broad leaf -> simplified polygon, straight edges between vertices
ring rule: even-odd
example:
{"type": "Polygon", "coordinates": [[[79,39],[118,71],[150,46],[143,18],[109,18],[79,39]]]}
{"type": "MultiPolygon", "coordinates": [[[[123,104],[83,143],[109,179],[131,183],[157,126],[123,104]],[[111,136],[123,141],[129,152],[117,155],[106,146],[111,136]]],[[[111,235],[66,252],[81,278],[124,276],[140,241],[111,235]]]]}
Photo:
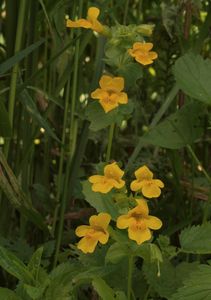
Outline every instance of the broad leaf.
{"type": "Polygon", "coordinates": [[[85,181],[82,183],[83,189],[83,193],[85,197],[85,199],[90,205],[96,209],[98,213],[100,212],[104,212],[109,213],[114,221],[119,216],[118,209],[113,200],[112,199],[112,194],[110,193],[106,194],[102,194],[98,192],[93,192],[91,188],[91,183],[88,182],[90,181],[85,181]]]}
{"type": "Polygon", "coordinates": [[[182,250],[186,252],[201,254],[211,254],[211,234],[210,236],[211,228],[211,223],[204,223],[206,224],[191,227],[183,230],[180,235],[180,242],[182,250]]]}
{"type": "Polygon", "coordinates": [[[190,276],[186,278],[185,279],[183,283],[183,287],[180,287],[176,293],[169,299],[172,300],[207,300],[211,299],[211,266],[205,265],[200,265],[197,269],[192,271],[190,276]]]}
{"type": "Polygon", "coordinates": [[[179,149],[189,144],[193,143],[202,135],[203,131],[202,121],[202,117],[204,114],[204,107],[198,103],[189,103],[175,113],[166,118],[166,119],[153,128],[148,132],[141,138],[143,142],[149,143],[154,145],[163,147],[171,149],[179,149]]]}
{"type": "Polygon", "coordinates": [[[211,71],[211,60],[209,59],[204,60],[200,55],[195,55],[191,53],[188,53],[178,59],[175,64],[174,69],[174,73],[178,86],[189,96],[204,103],[211,105],[211,81],[210,77],[211,71]]]}
{"type": "Polygon", "coordinates": [[[6,288],[0,288],[0,299],[5,300],[23,300],[20,297],[15,294],[15,292],[13,292],[13,291],[6,288]]]}
{"type": "Polygon", "coordinates": [[[94,288],[97,292],[99,296],[100,296],[102,300],[115,300],[115,294],[112,288],[109,287],[105,281],[101,278],[97,277],[92,282],[92,284],[94,288]]]}

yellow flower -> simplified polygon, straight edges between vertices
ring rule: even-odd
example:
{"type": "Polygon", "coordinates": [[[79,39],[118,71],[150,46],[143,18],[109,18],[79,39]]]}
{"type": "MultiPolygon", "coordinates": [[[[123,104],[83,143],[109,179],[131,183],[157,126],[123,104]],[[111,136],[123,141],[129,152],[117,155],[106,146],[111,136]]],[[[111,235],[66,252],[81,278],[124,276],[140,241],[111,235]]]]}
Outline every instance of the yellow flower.
{"type": "Polygon", "coordinates": [[[68,20],[67,19],[66,25],[67,27],[74,28],[82,27],[84,28],[91,29],[99,33],[101,33],[104,31],[104,27],[97,19],[100,13],[100,11],[98,8],[94,7],[90,7],[88,10],[87,17],[87,19],[80,19],[76,21],[68,20]]]}
{"type": "Polygon", "coordinates": [[[82,225],[78,227],[77,227],[75,232],[78,237],[82,237],[82,238],[77,245],[77,248],[81,250],[82,252],[87,253],[93,253],[97,245],[98,241],[102,244],[106,244],[109,238],[109,234],[107,230],[107,228],[111,219],[110,215],[106,213],[99,213],[98,215],[94,215],[90,217],[89,222],[90,225],[82,225]]]}
{"type": "Polygon", "coordinates": [[[100,88],[97,89],[91,93],[91,97],[94,99],[98,99],[101,105],[106,113],[112,110],[118,106],[120,104],[124,104],[128,103],[128,98],[126,93],[122,92],[121,92],[124,88],[124,78],[122,77],[112,77],[105,75],[103,75],[100,80],[99,82],[100,88]]]}
{"type": "Polygon", "coordinates": [[[153,63],[153,60],[157,58],[158,56],[156,52],[152,51],[149,51],[152,49],[153,45],[152,43],[145,43],[137,42],[133,44],[133,48],[128,50],[129,54],[133,57],[134,57],[136,61],[143,65],[148,65],[153,63]]]}
{"type": "Polygon", "coordinates": [[[104,167],[104,175],[94,175],[88,178],[90,179],[87,180],[93,184],[92,186],[92,190],[95,192],[108,193],[112,188],[116,188],[118,189],[122,188],[125,184],[125,181],[121,179],[124,174],[124,170],[123,172],[119,167],[116,162],[109,164],[104,167]]]}
{"type": "Polygon", "coordinates": [[[162,190],[159,189],[164,187],[164,183],[160,180],[156,179],[153,179],[153,173],[149,170],[147,166],[143,166],[136,170],[135,172],[136,180],[132,181],[131,186],[130,185],[131,190],[136,192],[137,191],[141,190],[143,195],[148,198],[160,197],[161,191],[162,190]]]}
{"type": "Polygon", "coordinates": [[[136,200],[138,204],[137,206],[129,211],[127,215],[123,215],[117,218],[117,227],[120,229],[124,229],[128,228],[128,235],[131,240],[135,240],[137,243],[139,245],[145,241],[150,240],[152,235],[150,229],[156,230],[160,229],[162,225],[162,221],[159,218],[152,216],[149,215],[149,211],[148,206],[145,200],[143,199],[138,199],[140,200],[136,200]]]}

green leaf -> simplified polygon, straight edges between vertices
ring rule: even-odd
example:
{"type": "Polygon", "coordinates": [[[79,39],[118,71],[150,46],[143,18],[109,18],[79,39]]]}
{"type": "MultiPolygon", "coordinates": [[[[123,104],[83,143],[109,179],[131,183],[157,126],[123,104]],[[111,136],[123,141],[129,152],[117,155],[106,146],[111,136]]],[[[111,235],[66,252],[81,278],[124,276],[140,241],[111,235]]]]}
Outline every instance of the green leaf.
{"type": "Polygon", "coordinates": [[[39,270],[40,270],[41,260],[43,252],[43,247],[41,247],[37,249],[33,254],[31,258],[27,267],[27,268],[30,272],[36,281],[38,280],[39,270]]]}
{"type": "Polygon", "coordinates": [[[149,283],[153,290],[154,290],[158,293],[160,297],[163,297],[169,299],[170,296],[173,295],[178,287],[182,286],[183,281],[198,267],[198,263],[182,263],[180,264],[176,267],[167,260],[164,260],[164,262],[160,264],[160,273],[156,263],[145,263],[143,269],[146,278],[148,283],[149,283]]]}
{"type": "Polygon", "coordinates": [[[137,80],[143,76],[143,68],[140,64],[133,62],[129,61],[119,67],[117,70],[118,75],[124,77],[125,81],[126,88],[134,87],[135,84],[137,80]]]}
{"type": "Polygon", "coordinates": [[[11,252],[0,246],[0,266],[4,269],[9,273],[21,281],[22,281],[25,283],[30,284],[34,282],[33,277],[29,271],[28,271],[26,266],[11,252]]]}
{"type": "Polygon", "coordinates": [[[40,41],[36,42],[23,50],[19,52],[10,58],[5,61],[5,62],[0,65],[0,75],[4,74],[6,72],[10,69],[16,64],[19,62],[29,54],[36,49],[45,42],[45,39],[41,39],[40,41]]]}
{"type": "Polygon", "coordinates": [[[192,253],[201,254],[211,254],[211,234],[210,236],[211,228],[211,223],[205,223],[205,224],[189,227],[191,228],[186,228],[181,232],[180,237],[180,241],[181,247],[183,251],[192,253]]]}
{"type": "Polygon", "coordinates": [[[204,107],[198,103],[189,103],[173,114],[168,117],[163,121],[153,128],[148,132],[141,138],[143,142],[149,143],[154,145],[163,147],[171,149],[179,149],[189,144],[193,143],[202,135],[203,131],[202,121],[202,117],[204,114],[204,107]]]}
{"type": "Polygon", "coordinates": [[[102,194],[97,192],[93,192],[91,188],[91,183],[88,181],[84,181],[82,184],[83,189],[83,193],[85,197],[85,199],[90,205],[96,209],[98,213],[103,212],[109,213],[114,221],[115,220],[119,215],[117,206],[115,204],[112,199],[111,193],[106,194],[102,194]]]}
{"type": "Polygon", "coordinates": [[[109,287],[105,281],[101,278],[97,277],[92,282],[92,284],[94,288],[97,292],[98,294],[102,299],[103,300],[115,300],[115,294],[112,288],[109,287]]]}
{"type": "Polygon", "coordinates": [[[120,261],[124,258],[128,256],[130,252],[127,246],[125,246],[116,242],[110,246],[106,254],[105,261],[106,263],[110,262],[114,264],[118,263],[120,261]]]}
{"type": "Polygon", "coordinates": [[[89,104],[87,108],[86,114],[87,118],[91,123],[89,128],[93,131],[97,131],[107,127],[113,123],[116,123],[121,124],[122,120],[132,113],[134,107],[132,102],[130,101],[126,104],[121,105],[115,109],[111,110],[110,112],[106,113],[105,112],[101,106],[97,101],[94,101],[89,104]]]}
{"type": "Polygon", "coordinates": [[[3,102],[1,100],[0,103],[0,136],[5,137],[11,137],[12,135],[11,125],[10,125],[8,113],[5,107],[3,102]]]}
{"type": "Polygon", "coordinates": [[[16,293],[6,288],[0,288],[0,299],[5,300],[23,300],[15,294],[16,293]]]}
{"type": "Polygon", "coordinates": [[[177,291],[170,299],[171,300],[207,300],[211,299],[211,267],[206,265],[200,265],[197,269],[192,271],[190,276],[186,278],[185,279],[183,283],[183,287],[180,287],[177,291]]]}
{"type": "Polygon", "coordinates": [[[210,82],[211,66],[211,60],[209,59],[204,60],[201,55],[197,55],[190,53],[188,53],[178,59],[176,62],[173,70],[178,86],[189,96],[204,103],[211,105],[211,86],[210,82]]]}
{"type": "Polygon", "coordinates": [[[162,254],[159,248],[156,244],[148,243],[144,243],[139,246],[137,246],[134,253],[136,257],[137,256],[142,257],[145,261],[150,263],[155,261],[160,262],[162,262],[163,261],[162,254]]]}

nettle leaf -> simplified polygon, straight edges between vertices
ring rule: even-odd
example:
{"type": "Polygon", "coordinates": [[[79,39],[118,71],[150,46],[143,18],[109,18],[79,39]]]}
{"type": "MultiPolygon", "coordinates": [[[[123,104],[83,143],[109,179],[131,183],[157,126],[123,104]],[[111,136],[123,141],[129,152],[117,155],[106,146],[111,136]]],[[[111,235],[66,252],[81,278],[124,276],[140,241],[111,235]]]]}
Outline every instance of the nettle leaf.
{"type": "Polygon", "coordinates": [[[211,105],[211,81],[210,77],[211,71],[211,60],[209,59],[204,60],[201,55],[197,55],[190,53],[188,53],[178,59],[176,62],[173,70],[178,86],[189,96],[206,104],[211,105]]]}
{"type": "Polygon", "coordinates": [[[6,288],[0,288],[0,299],[11,300],[23,300],[14,293],[16,292],[13,292],[13,291],[6,288]]]}
{"type": "Polygon", "coordinates": [[[106,113],[98,102],[99,101],[94,101],[89,104],[87,108],[86,114],[87,118],[91,123],[89,128],[93,131],[97,131],[107,127],[112,124],[114,123],[121,124],[122,121],[128,117],[132,112],[134,107],[133,102],[129,100],[128,104],[122,105],[118,105],[120,106],[115,109],[111,110],[110,112],[106,113]]]}
{"type": "Polygon", "coordinates": [[[206,265],[199,265],[197,269],[192,271],[190,276],[184,279],[183,286],[184,287],[180,287],[176,293],[174,293],[170,300],[203,300],[201,299],[207,300],[211,299],[211,267],[206,265]]]}
{"type": "Polygon", "coordinates": [[[82,183],[83,189],[83,193],[85,197],[85,199],[90,205],[96,209],[98,213],[103,212],[109,213],[114,221],[119,215],[117,205],[116,206],[112,199],[112,192],[105,194],[104,194],[97,192],[93,192],[91,188],[91,184],[89,181],[85,181],[82,183]]]}
{"type": "Polygon", "coordinates": [[[160,272],[158,272],[158,269],[157,264],[153,263],[154,264],[144,263],[144,265],[143,270],[147,281],[152,288],[154,290],[158,293],[160,297],[163,297],[169,299],[169,297],[173,295],[177,289],[178,288],[182,286],[184,280],[198,267],[198,263],[182,263],[175,267],[170,261],[166,260],[160,264],[160,272]]]}
{"type": "Polygon", "coordinates": [[[173,114],[168,117],[162,122],[148,132],[141,138],[144,142],[163,147],[171,149],[179,149],[189,144],[193,143],[201,136],[203,132],[203,128],[202,123],[203,119],[202,116],[204,115],[205,111],[204,107],[198,103],[189,103],[173,114]]]}
{"type": "Polygon", "coordinates": [[[183,251],[192,253],[201,254],[210,254],[211,252],[211,234],[210,236],[211,228],[211,223],[206,223],[204,224],[190,227],[183,230],[180,235],[180,241],[181,247],[183,251]]]}

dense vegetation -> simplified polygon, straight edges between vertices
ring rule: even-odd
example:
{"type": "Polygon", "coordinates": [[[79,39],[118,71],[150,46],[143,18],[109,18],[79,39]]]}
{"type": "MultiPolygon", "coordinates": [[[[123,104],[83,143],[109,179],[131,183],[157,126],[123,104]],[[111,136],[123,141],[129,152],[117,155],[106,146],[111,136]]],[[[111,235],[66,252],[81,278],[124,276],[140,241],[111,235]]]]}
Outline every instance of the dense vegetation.
{"type": "Polygon", "coordinates": [[[200,0],[161,1],[123,0],[97,0],[93,1],[73,0],[0,0],[0,267],[0,300],[72,300],[77,299],[132,300],[194,300],[211,299],[211,188],[210,140],[211,70],[211,2],[200,0]]]}

